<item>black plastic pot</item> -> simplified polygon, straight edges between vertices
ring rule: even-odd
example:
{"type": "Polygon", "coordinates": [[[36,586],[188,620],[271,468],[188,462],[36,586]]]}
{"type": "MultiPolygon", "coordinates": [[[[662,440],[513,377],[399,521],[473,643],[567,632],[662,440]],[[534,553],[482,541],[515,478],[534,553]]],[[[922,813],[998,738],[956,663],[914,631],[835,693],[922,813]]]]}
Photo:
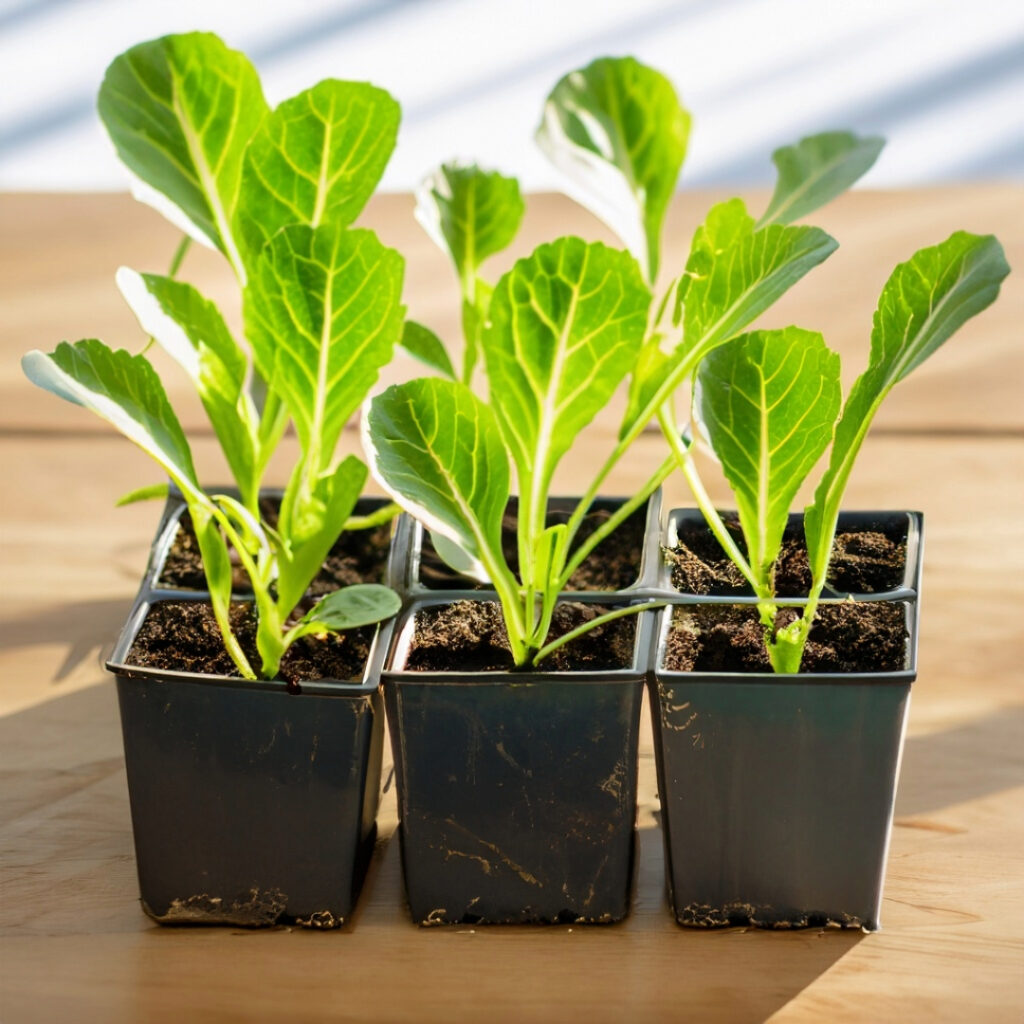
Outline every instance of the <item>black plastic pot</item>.
{"type": "MultiPolygon", "coordinates": [[[[480,589],[473,580],[459,574],[443,563],[434,551],[420,523],[404,514],[399,533],[405,553],[404,568],[396,570],[405,591],[410,595],[423,597],[446,591],[480,589]]],[[[651,495],[641,513],[645,522],[643,549],[636,579],[631,584],[613,592],[635,594],[657,587],[661,560],[659,556],[661,501],[661,492],[659,488],[651,495]]],[[[566,522],[577,505],[579,497],[556,497],[549,500],[548,523],[566,522]]],[[[625,504],[626,498],[596,498],[591,507],[592,511],[611,512],[625,504]]],[[[508,515],[516,515],[519,501],[514,496],[508,503],[508,515]]],[[[595,553],[602,551],[599,545],[595,553]]]]}
{"type": "Polygon", "coordinates": [[[117,681],[139,882],[144,911],[161,924],[213,924],[252,926],[289,922],[315,928],[336,928],[350,916],[373,848],[380,791],[384,717],[378,677],[393,625],[387,622],[378,630],[361,680],[303,682],[297,694],[280,682],[249,682],[238,678],[156,670],[129,665],[126,658],[152,604],[164,599],[205,601],[207,594],[153,589],[182,511],[172,499],[166,507],[140,593],[107,665],[117,681]]]}
{"type": "Polygon", "coordinates": [[[405,886],[412,918],[419,923],[502,923],[613,922],[628,914],[634,862],[639,718],[651,625],[648,612],[638,615],[634,664],[627,669],[596,673],[445,673],[401,670],[418,609],[460,598],[482,598],[474,593],[426,600],[413,606],[396,638],[383,679],[395,765],[405,886]]]}
{"type": "MultiPolygon", "coordinates": [[[[749,925],[780,928],[826,925],[877,930],[885,866],[911,685],[915,680],[922,521],[918,513],[902,513],[908,526],[908,565],[903,587],[887,594],[853,595],[860,600],[897,600],[904,606],[909,637],[904,669],[888,673],[774,675],[770,674],[671,672],[663,668],[664,642],[673,608],[659,612],[660,625],[651,690],[668,893],[678,923],[697,926],[749,925]]],[[[753,598],[688,598],[675,594],[675,604],[752,603],[753,598]]]]}

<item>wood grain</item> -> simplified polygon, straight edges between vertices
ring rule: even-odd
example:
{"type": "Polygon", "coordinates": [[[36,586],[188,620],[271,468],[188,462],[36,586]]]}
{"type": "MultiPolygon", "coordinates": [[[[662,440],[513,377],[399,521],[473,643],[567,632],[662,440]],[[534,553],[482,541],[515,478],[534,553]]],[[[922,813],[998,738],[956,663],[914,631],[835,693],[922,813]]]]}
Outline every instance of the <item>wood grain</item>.
{"type": "MultiPolygon", "coordinates": [[[[418,929],[402,905],[393,790],[384,795],[380,841],[355,920],[338,933],[160,929],[139,910],[116,698],[98,663],[130,604],[157,515],[155,505],[112,509],[114,497],[154,475],[142,453],[21,381],[13,357],[24,348],[69,333],[138,339],[108,279],[117,259],[158,267],[175,241],[156,219],[117,196],[51,198],[0,196],[5,361],[0,364],[0,469],[11,482],[3,497],[0,612],[0,1022],[301,1021],[446,1021],[473,1016],[493,1021],[1020,1021],[1024,1007],[1024,726],[1020,660],[1024,597],[1024,443],[1021,437],[1020,291],[1013,276],[1000,303],[939,358],[964,360],[905,386],[884,426],[870,437],[850,486],[848,507],[920,508],[926,516],[926,551],[921,648],[879,934],[693,932],[676,927],[662,898],[663,864],[649,726],[642,727],[640,867],[633,915],[621,925],[604,927],[418,929]],[[953,385],[966,399],[943,405],[953,385]]],[[[898,250],[943,237],[955,226],[994,227],[1021,252],[1024,207],[1007,205],[1013,190],[995,187],[849,197],[821,219],[853,251],[869,245],[879,219],[886,224],[886,270],[898,250]]],[[[410,255],[409,294],[419,316],[444,329],[452,301],[449,271],[407,225],[408,198],[383,197],[370,219],[410,255]]],[[[839,346],[862,344],[841,322],[869,315],[880,282],[873,259],[860,255],[835,279],[832,301],[804,287],[790,298],[785,320],[834,323],[839,346]]],[[[561,230],[590,230],[586,216],[552,197],[534,198],[523,246],[561,230]]],[[[596,453],[610,442],[614,424],[600,423],[558,480],[561,492],[579,491],[596,453]]],[[[629,491],[659,456],[660,439],[650,434],[608,483],[608,493],[629,491]]],[[[210,293],[228,292],[215,260],[189,256],[190,271],[210,293]]],[[[669,228],[686,235],[711,195],[685,196],[669,228]]],[[[207,480],[224,473],[214,441],[203,435],[195,444],[198,467],[207,480]]],[[[684,487],[671,480],[667,503],[687,503],[684,487]]],[[[287,444],[270,475],[282,481],[290,452],[287,444]]]]}

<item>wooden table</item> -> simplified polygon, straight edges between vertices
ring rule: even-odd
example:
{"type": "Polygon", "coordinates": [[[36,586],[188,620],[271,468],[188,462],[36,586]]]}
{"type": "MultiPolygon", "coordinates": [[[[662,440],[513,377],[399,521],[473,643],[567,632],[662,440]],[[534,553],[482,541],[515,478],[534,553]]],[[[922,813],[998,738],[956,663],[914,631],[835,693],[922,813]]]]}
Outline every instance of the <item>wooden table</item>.
{"type": "MultiPolygon", "coordinates": [[[[33,389],[20,377],[17,355],[87,335],[137,350],[142,337],[112,284],[118,263],[154,271],[166,267],[177,237],[155,214],[121,196],[0,196],[0,429],[3,435],[3,587],[0,596],[0,856],[0,1021],[21,1022],[297,1021],[562,1020],[610,1021],[701,1020],[1021,1021],[1024,1017],[1024,699],[1021,671],[1024,613],[1024,348],[1024,201],[1018,187],[994,186],[848,195],[815,218],[843,247],[776,307],[769,322],[816,327],[842,352],[847,382],[863,364],[877,292],[896,261],[960,228],[998,233],[1016,267],[999,302],[895,393],[868,441],[848,494],[848,507],[920,508],[926,515],[927,554],[920,659],[879,933],[691,931],[676,927],[664,904],[652,750],[646,725],[642,749],[639,877],[634,914],[621,926],[421,929],[409,922],[402,902],[393,790],[384,797],[379,843],[356,918],[339,932],[160,929],[138,906],[126,788],[114,690],[99,664],[129,605],[157,516],[155,505],[113,509],[116,496],[158,476],[146,458],[94,418],[33,389]]],[[[453,274],[413,221],[408,196],[377,198],[363,219],[406,254],[409,313],[454,338],[457,307],[453,274]]],[[[607,239],[607,232],[564,198],[535,196],[514,255],[564,230],[607,239]]],[[[202,414],[171,367],[172,395],[193,435],[200,474],[213,483],[225,475],[202,414]]],[[[665,267],[680,267],[693,227],[716,194],[683,193],[670,216],[665,267]]],[[[183,274],[227,304],[232,283],[215,254],[192,251],[183,274]]],[[[660,438],[652,432],[608,484],[609,494],[629,490],[660,455],[660,438]]],[[[582,489],[586,457],[569,459],[559,483],[565,493],[582,489]]],[[[586,437],[589,450],[606,444],[615,424],[604,419],[586,437]]],[[[398,359],[387,378],[410,377],[415,367],[398,359]]],[[[673,481],[668,501],[686,504],[685,490],[673,481]]]]}

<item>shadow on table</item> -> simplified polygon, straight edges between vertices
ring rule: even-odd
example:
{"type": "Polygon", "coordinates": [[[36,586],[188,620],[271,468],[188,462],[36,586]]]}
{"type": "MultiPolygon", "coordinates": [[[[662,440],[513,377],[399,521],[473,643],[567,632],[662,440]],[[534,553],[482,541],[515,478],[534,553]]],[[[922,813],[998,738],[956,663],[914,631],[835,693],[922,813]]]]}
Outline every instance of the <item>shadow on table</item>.
{"type": "Polygon", "coordinates": [[[66,652],[62,662],[49,683],[57,685],[64,681],[81,665],[87,662],[101,662],[111,649],[132,605],[129,598],[104,599],[58,604],[47,610],[37,608],[0,622],[0,649],[15,649],[44,644],[66,644],[66,652]]]}

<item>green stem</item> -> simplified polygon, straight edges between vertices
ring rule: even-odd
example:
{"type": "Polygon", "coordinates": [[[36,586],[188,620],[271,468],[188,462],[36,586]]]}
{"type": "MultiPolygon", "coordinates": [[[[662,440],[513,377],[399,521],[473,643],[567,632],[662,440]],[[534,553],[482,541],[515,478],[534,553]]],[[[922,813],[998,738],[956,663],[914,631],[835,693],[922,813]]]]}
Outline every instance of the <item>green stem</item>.
{"type": "Polygon", "coordinates": [[[656,609],[664,606],[666,602],[649,602],[642,604],[629,606],[611,611],[579,626],[541,648],[533,657],[531,662],[533,666],[569,642],[606,623],[625,616],[639,613],[643,611],[656,609]]]}
{"type": "Polygon", "coordinates": [[[353,531],[371,529],[389,522],[402,511],[398,504],[391,502],[372,512],[362,516],[350,516],[346,521],[343,528],[344,531],[353,531]]]}
{"type": "Polygon", "coordinates": [[[167,274],[168,278],[175,278],[188,251],[191,246],[193,240],[190,235],[185,234],[182,238],[173,255],[167,274]]]}

